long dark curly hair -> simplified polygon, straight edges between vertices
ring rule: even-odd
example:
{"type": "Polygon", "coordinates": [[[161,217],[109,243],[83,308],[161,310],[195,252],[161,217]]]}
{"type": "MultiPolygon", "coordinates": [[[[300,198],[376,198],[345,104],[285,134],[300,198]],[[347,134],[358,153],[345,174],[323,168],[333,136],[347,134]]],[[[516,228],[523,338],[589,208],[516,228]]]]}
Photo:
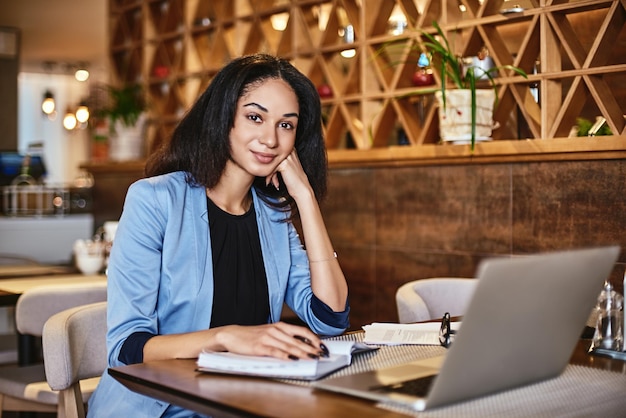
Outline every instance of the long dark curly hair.
{"type": "MultiPolygon", "coordinates": [[[[234,59],[219,71],[206,89],[176,127],[170,140],[148,158],[145,171],[147,177],[178,171],[186,172],[188,182],[211,189],[218,183],[230,158],[230,132],[234,125],[237,101],[253,86],[268,79],[282,79],[292,87],[299,104],[299,114],[295,144],[298,156],[318,201],[326,196],[327,158],[323,135],[320,100],[316,88],[310,80],[286,60],[267,54],[253,54],[234,59]]],[[[266,186],[265,178],[257,177],[253,185],[262,199],[275,207],[291,211],[294,216],[298,209],[279,176],[280,186],[278,191],[272,185],[266,186]]]]}

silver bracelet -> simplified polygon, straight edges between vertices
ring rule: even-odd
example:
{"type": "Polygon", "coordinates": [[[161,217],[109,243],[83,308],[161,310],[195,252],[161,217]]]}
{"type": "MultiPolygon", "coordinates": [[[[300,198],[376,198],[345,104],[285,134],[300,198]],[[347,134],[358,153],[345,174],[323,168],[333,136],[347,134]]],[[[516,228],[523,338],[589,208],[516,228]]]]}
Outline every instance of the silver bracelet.
{"type": "Polygon", "coordinates": [[[325,258],[326,259],[314,260],[309,260],[309,263],[315,263],[326,262],[337,258],[337,253],[335,252],[333,252],[333,257],[325,258]]]}

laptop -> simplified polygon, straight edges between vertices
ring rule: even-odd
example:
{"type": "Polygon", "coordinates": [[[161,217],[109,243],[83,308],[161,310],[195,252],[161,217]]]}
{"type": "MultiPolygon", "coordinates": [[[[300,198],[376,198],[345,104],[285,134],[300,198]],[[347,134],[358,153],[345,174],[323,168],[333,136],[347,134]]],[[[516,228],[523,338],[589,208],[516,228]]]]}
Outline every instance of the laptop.
{"type": "Polygon", "coordinates": [[[599,248],[581,249],[507,258],[492,258],[483,260],[477,268],[477,287],[453,343],[444,356],[418,360],[396,366],[344,376],[332,377],[314,383],[313,387],[383,402],[397,403],[419,411],[451,404],[558,376],[564,370],[579,339],[603,285],[612,270],[620,251],[619,245],[599,248]]]}

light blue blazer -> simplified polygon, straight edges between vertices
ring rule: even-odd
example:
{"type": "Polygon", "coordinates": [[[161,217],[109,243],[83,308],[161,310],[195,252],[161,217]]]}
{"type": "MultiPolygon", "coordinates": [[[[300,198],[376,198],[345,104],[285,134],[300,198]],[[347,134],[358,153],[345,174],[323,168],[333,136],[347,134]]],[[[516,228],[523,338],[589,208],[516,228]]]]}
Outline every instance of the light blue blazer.
{"type": "MultiPolygon", "coordinates": [[[[107,345],[109,367],[124,365],[118,359],[121,347],[128,336],[136,332],[159,334],[184,333],[208,328],[211,321],[213,294],[213,270],[205,188],[187,184],[183,171],[139,180],[129,188],[112,249],[108,271],[108,322],[107,345]]],[[[323,335],[339,335],[347,329],[333,327],[319,320],[312,311],[310,303],[312,294],[307,256],[295,228],[291,222],[284,222],[287,214],[269,206],[252,191],[268,285],[270,309],[269,323],[280,320],[284,302],[316,333],[323,335]]],[[[127,416],[152,418],[163,416],[168,404],[130,391],[105,373],[89,402],[88,415],[92,417],[112,417],[127,416]]],[[[171,407],[166,416],[184,416],[183,412],[171,407]]]]}

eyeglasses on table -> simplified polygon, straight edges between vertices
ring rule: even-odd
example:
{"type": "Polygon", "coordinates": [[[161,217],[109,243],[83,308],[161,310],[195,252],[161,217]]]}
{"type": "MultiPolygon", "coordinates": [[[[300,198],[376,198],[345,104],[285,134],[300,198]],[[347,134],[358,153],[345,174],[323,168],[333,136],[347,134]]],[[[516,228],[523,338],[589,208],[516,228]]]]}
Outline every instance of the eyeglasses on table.
{"type": "Polygon", "coordinates": [[[451,329],[451,321],[449,312],[446,312],[443,316],[439,333],[439,341],[442,346],[448,349],[453,342],[456,331],[451,329]]]}

